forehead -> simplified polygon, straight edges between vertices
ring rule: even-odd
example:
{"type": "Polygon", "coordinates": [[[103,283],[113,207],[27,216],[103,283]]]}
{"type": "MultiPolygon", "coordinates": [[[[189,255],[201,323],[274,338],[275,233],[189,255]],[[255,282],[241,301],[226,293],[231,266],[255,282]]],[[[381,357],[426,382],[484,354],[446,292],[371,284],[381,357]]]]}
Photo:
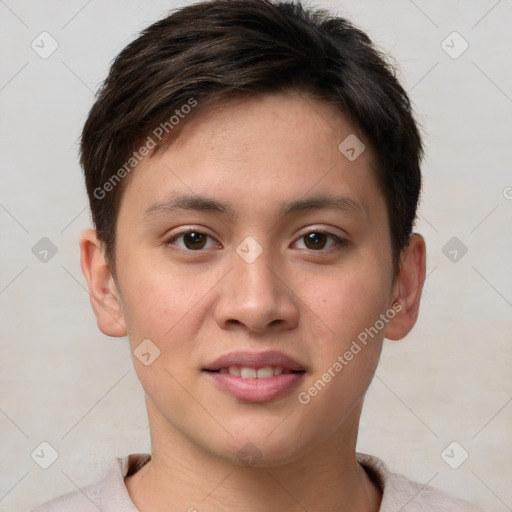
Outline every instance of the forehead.
{"type": "MultiPolygon", "coordinates": [[[[297,92],[274,92],[265,94],[261,93],[254,97],[240,96],[216,101],[210,104],[189,123],[185,123],[173,145],[177,151],[187,146],[207,147],[211,150],[214,144],[217,158],[223,153],[228,154],[231,159],[235,156],[247,158],[258,152],[261,159],[265,159],[264,148],[274,148],[279,145],[281,153],[298,155],[312,148],[314,143],[320,151],[319,143],[322,138],[322,146],[331,145],[335,150],[345,137],[359,132],[335,106],[312,98],[297,92]]],[[[205,154],[196,153],[197,158],[203,158],[205,154]]]]}
{"type": "MultiPolygon", "coordinates": [[[[125,194],[140,204],[139,217],[158,210],[172,196],[176,207],[176,195],[181,195],[181,206],[184,202],[200,204],[193,196],[208,197],[210,205],[234,216],[233,201],[243,208],[273,207],[281,216],[289,209],[300,211],[299,198],[304,202],[316,197],[336,196],[340,206],[367,214],[374,195],[378,192],[370,148],[364,147],[362,134],[333,106],[298,94],[274,93],[251,98],[240,98],[214,103],[180,128],[179,135],[170,146],[150,158],[145,158],[137,167],[125,194]],[[346,153],[347,140],[359,154],[352,158],[353,153],[346,153]]],[[[202,209],[206,210],[210,207],[203,201],[202,209]]]]}

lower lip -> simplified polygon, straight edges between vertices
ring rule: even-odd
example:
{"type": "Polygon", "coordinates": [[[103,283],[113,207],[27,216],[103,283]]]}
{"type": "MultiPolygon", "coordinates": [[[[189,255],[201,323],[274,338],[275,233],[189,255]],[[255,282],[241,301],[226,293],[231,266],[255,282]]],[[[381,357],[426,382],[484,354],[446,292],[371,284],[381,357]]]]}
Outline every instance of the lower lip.
{"type": "Polygon", "coordinates": [[[242,401],[258,403],[270,401],[280,397],[299,385],[305,374],[306,373],[297,373],[283,374],[265,379],[245,379],[227,373],[223,374],[216,372],[210,372],[204,371],[219,386],[225,391],[242,401]]]}

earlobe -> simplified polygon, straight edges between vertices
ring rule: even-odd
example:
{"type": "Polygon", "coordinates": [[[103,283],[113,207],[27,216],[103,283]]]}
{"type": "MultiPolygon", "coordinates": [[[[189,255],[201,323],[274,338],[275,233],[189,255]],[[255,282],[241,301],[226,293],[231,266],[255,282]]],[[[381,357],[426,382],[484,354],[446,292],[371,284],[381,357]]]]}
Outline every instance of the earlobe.
{"type": "Polygon", "coordinates": [[[421,296],[425,279],[426,269],[426,247],[424,239],[420,234],[415,233],[411,235],[409,243],[402,256],[401,266],[396,281],[395,300],[393,304],[393,308],[396,313],[393,319],[387,324],[385,332],[385,337],[392,340],[398,340],[403,338],[411,331],[417,320],[421,296]]]}
{"type": "Polygon", "coordinates": [[[112,274],[105,260],[101,243],[98,239],[95,230],[91,229],[87,229],[81,234],[80,239],[81,269],[87,281],[91,304],[97,320],[97,324],[99,328],[104,334],[114,337],[121,337],[127,334],[123,315],[122,304],[113,279],[112,274]]]}

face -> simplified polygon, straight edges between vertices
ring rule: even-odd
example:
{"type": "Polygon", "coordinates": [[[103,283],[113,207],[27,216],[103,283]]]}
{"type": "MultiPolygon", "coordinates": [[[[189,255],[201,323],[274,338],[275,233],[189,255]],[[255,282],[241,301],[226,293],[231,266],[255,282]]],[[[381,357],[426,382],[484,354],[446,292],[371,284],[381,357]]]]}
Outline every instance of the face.
{"type": "Polygon", "coordinates": [[[399,290],[393,279],[390,237],[385,201],[376,181],[369,147],[355,160],[349,160],[337,147],[351,133],[365,140],[332,106],[285,93],[232,101],[187,123],[172,146],[141,162],[131,176],[120,206],[117,228],[117,291],[133,354],[144,352],[145,364],[134,355],[135,368],[146,394],[150,424],[163,436],[182,438],[211,454],[235,460],[241,448],[257,451],[263,465],[282,463],[341,440],[356,429],[362,401],[377,365],[384,335],[392,323],[390,309],[399,290]]]}

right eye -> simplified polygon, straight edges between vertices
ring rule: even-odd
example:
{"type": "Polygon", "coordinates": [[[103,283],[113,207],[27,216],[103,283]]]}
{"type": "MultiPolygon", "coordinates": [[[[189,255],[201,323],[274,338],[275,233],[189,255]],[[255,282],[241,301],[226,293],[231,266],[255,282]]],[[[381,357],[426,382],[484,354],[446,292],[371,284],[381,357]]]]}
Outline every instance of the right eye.
{"type": "MultiPolygon", "coordinates": [[[[164,243],[167,245],[177,245],[178,248],[187,251],[195,252],[199,251],[205,247],[208,238],[214,240],[213,238],[206,234],[202,232],[195,229],[189,229],[176,234],[175,234],[164,243]],[[184,240],[183,241],[183,245],[175,244],[174,242],[180,239],[184,240]]],[[[219,243],[215,241],[215,246],[220,247],[219,243]]]]}

